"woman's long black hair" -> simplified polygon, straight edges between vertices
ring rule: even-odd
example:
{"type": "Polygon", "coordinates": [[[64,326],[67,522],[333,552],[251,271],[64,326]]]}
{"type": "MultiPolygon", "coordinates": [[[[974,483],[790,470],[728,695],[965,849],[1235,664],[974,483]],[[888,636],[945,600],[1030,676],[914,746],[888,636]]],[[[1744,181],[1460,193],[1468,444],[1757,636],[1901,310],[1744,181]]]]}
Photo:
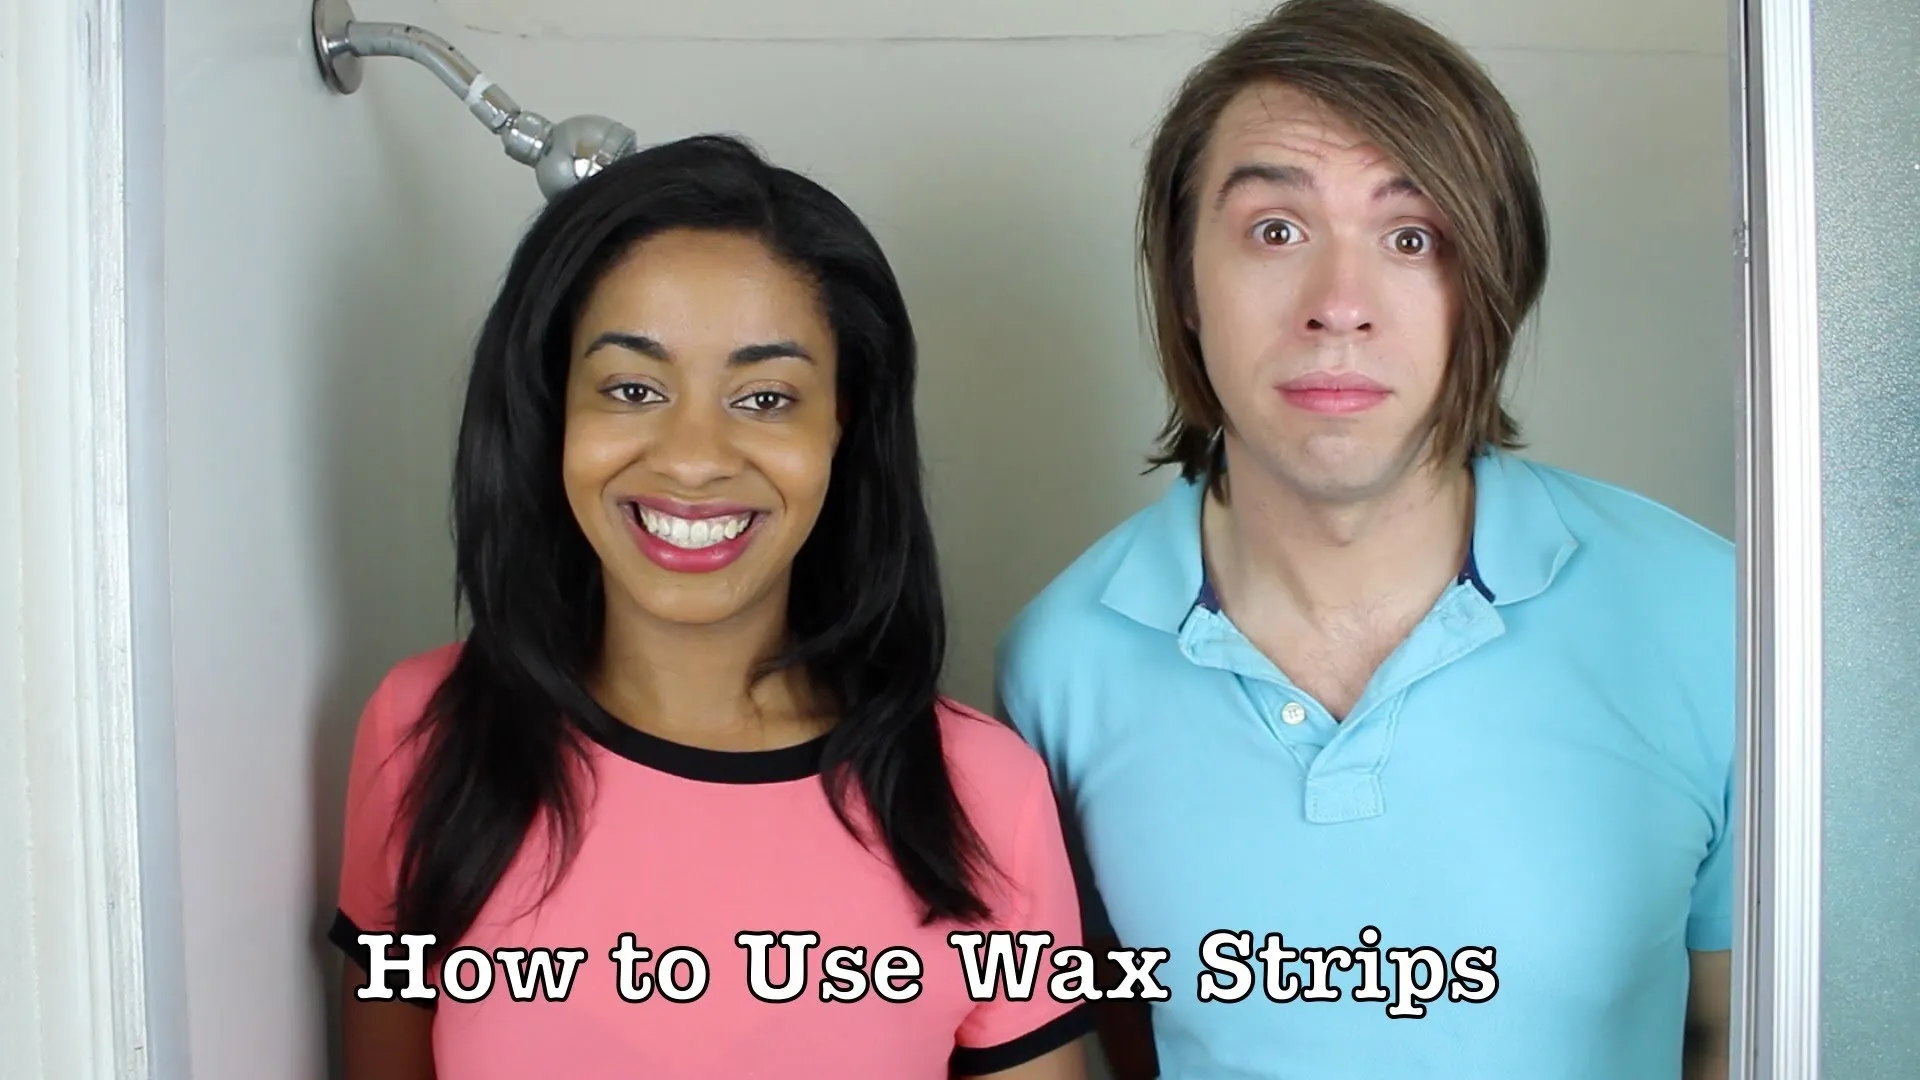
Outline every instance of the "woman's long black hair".
{"type": "Polygon", "coordinates": [[[523,236],[478,341],[458,440],[453,495],[457,585],[472,628],[416,734],[425,741],[402,808],[408,831],[397,886],[397,922],[402,932],[434,934],[439,953],[466,933],[535,825],[549,829],[563,863],[576,848],[584,800],[573,781],[582,746],[578,726],[618,724],[591,696],[585,680],[599,657],[604,609],[601,567],[569,508],[560,479],[565,400],[575,320],[589,294],[612,263],[649,235],[677,227],[750,234],[811,278],[823,296],[838,348],[838,395],[846,416],[823,509],[793,566],[788,616],[791,647],[767,668],[800,668],[840,711],[824,745],[821,774],[841,822],[860,836],[849,813],[848,788],[856,789],[875,833],[923,906],[925,918],[978,919],[988,907],[972,882],[986,860],[948,775],[935,709],[945,650],[944,611],[931,528],[923,497],[914,403],[916,345],[904,299],[879,244],[845,204],[816,183],[766,162],[744,141],[704,135],[654,147],[617,161],[553,201],[523,236]]]}

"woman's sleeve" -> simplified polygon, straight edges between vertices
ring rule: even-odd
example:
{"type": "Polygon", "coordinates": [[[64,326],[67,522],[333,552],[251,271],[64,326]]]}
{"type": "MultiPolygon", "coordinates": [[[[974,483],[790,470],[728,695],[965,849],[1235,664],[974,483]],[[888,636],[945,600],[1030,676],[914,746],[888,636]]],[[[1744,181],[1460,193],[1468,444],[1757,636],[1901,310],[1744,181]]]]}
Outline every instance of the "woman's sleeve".
{"type": "MultiPolygon", "coordinates": [[[[414,697],[398,669],[385,678],[363,708],[355,734],[346,788],[337,906],[328,937],[359,969],[349,976],[363,986],[372,968],[372,944],[360,941],[361,934],[393,934],[395,926],[395,888],[406,836],[399,809],[414,757],[412,742],[401,737],[418,718],[419,708],[407,709],[414,697]]],[[[410,977],[403,966],[390,964],[384,981],[396,996],[407,1000],[410,977]]],[[[403,962],[410,953],[425,957],[424,945],[409,950],[397,937],[389,943],[388,958],[403,962]]],[[[431,986],[433,978],[422,961],[420,984],[431,986]]]]}
{"type": "MultiPolygon", "coordinates": [[[[1050,1053],[1093,1030],[1092,1007],[1075,997],[1059,1002],[1048,990],[1056,968],[1052,960],[1053,952],[1083,946],[1077,891],[1054,796],[1044,764],[1036,756],[1011,858],[999,864],[1011,878],[992,927],[1013,936],[1013,959],[1021,959],[1018,934],[1043,932],[1052,936],[1036,965],[1030,993],[1017,998],[1009,994],[1004,980],[988,1000],[980,1001],[960,1027],[952,1065],[956,1076],[976,1076],[1011,1068],[1050,1053]]],[[[987,947],[977,950],[985,961],[987,947]]]]}

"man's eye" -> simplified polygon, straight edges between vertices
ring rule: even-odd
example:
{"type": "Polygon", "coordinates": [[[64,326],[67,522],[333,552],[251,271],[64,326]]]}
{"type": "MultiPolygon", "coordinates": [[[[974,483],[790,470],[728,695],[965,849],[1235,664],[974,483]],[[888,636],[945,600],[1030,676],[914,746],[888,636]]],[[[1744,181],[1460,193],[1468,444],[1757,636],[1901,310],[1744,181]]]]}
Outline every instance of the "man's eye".
{"type": "Polygon", "coordinates": [[[1434,237],[1425,229],[1410,227],[1396,231],[1393,235],[1393,247],[1398,253],[1417,256],[1429,253],[1434,247],[1434,237]]]}
{"type": "Polygon", "coordinates": [[[1296,240],[1298,236],[1298,229],[1290,222],[1279,219],[1269,219],[1258,223],[1255,228],[1255,234],[1262,243],[1279,246],[1283,246],[1296,240]]]}

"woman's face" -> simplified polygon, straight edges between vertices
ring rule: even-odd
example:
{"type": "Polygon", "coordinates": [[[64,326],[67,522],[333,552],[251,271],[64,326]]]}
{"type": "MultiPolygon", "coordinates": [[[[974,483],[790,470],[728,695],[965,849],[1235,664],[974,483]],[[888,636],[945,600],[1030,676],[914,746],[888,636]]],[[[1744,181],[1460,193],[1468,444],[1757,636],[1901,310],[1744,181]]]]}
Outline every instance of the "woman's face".
{"type": "Polygon", "coordinates": [[[563,477],[570,506],[604,569],[611,615],[623,609],[677,624],[714,624],[775,603],[783,611],[791,566],[821,511],[840,434],[834,336],[819,293],[806,277],[780,262],[755,238],[727,233],[678,230],[658,234],[636,246],[600,280],[576,323],[566,401],[563,477]]]}

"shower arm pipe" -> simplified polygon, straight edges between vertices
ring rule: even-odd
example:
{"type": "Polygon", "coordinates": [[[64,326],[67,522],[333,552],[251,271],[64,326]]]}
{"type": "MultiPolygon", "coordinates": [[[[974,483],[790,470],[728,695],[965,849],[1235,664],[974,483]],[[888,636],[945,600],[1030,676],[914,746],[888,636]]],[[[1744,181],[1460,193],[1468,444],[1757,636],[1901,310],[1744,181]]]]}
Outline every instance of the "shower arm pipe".
{"type": "Polygon", "coordinates": [[[427,68],[464,101],[468,108],[491,132],[498,134],[523,111],[517,103],[453,45],[437,35],[415,26],[398,23],[353,21],[348,26],[346,40],[348,50],[360,57],[392,56],[410,59],[427,68]]]}
{"type": "Polygon", "coordinates": [[[637,138],[630,128],[599,115],[581,115],[556,123],[524,108],[448,41],[419,27],[395,22],[364,22],[355,18],[349,0],[313,0],[312,29],[316,57],[326,84],[340,94],[352,94],[360,87],[362,57],[394,56],[411,60],[432,71],[503,144],[508,157],[534,168],[541,190],[549,199],[633,149],[637,138]]]}

